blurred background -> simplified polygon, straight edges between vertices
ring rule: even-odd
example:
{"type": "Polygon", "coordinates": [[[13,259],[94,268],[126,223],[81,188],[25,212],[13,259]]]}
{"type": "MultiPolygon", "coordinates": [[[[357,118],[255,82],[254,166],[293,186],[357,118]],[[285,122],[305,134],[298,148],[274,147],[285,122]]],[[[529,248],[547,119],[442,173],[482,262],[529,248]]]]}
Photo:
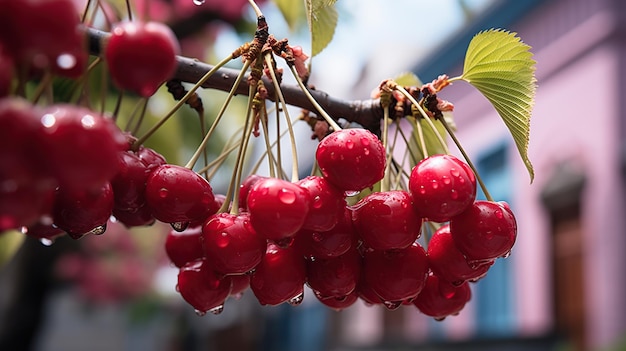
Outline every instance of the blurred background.
{"type": "MultiPolygon", "coordinates": [[[[51,244],[28,238],[14,257],[0,268],[0,350],[70,351],[75,350],[291,350],[313,351],[402,350],[512,350],[605,351],[626,350],[626,205],[624,198],[626,110],[626,3],[620,0],[504,0],[378,1],[338,0],[339,21],[333,42],[312,61],[313,72],[309,83],[337,98],[364,100],[382,80],[410,71],[427,83],[442,74],[460,75],[466,47],[474,34],[493,27],[515,31],[531,47],[537,62],[538,90],[532,119],[529,155],[537,175],[532,185],[506,128],[488,101],[469,85],[461,82],[445,89],[439,96],[454,103],[457,134],[495,199],[508,201],[518,220],[518,238],[510,258],[497,260],[485,278],[472,285],[472,299],[459,315],[437,322],[411,307],[390,311],[381,306],[367,306],[360,302],[339,313],[322,306],[307,290],[301,306],[261,307],[249,290],[238,299],[228,299],[223,314],[198,317],[175,291],[177,270],[169,264],[162,246],[169,227],[164,225],[129,230],[118,223],[110,223],[106,235],[73,241],[64,237],[51,244]]],[[[138,12],[170,24],[181,41],[184,55],[214,63],[253,36],[255,18],[245,1],[181,0],[143,0],[134,2],[138,12]]],[[[200,140],[192,111],[170,124],[148,142],[172,163],[184,163],[200,140]]],[[[273,2],[261,1],[261,7],[276,38],[289,37],[291,45],[311,46],[305,23],[287,23],[273,2]]],[[[149,115],[162,115],[173,102],[166,91],[161,91],[149,103],[149,115]]],[[[223,92],[201,91],[209,115],[220,107],[223,92]]],[[[311,130],[303,126],[301,152],[311,155],[316,143],[307,141],[311,130]]],[[[217,176],[213,186],[219,191],[227,186],[229,178],[217,176]]],[[[234,130],[238,120],[234,115],[230,128],[234,130]]],[[[77,0],[78,9],[86,2],[77,0]]]]}

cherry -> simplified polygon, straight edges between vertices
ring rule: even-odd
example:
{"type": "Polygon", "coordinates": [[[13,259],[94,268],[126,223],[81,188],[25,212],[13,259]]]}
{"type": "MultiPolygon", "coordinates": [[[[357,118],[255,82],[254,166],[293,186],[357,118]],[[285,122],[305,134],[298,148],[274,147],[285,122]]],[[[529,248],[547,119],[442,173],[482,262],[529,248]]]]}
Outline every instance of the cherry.
{"type": "Polygon", "coordinates": [[[83,73],[87,63],[88,55],[86,48],[87,41],[77,9],[72,0],[18,1],[10,1],[1,1],[0,22],[0,41],[6,44],[8,49],[15,57],[16,62],[24,63],[36,69],[42,69],[51,68],[55,73],[60,74],[73,78],[77,78],[83,73]]]}
{"type": "Polygon", "coordinates": [[[0,98],[4,97],[8,95],[11,89],[12,82],[15,75],[15,65],[13,57],[9,55],[4,47],[0,41],[0,98]]]}
{"type": "Polygon", "coordinates": [[[446,224],[437,229],[428,243],[427,251],[429,264],[431,271],[439,277],[455,285],[459,285],[468,280],[474,281],[486,275],[488,270],[495,261],[491,260],[477,266],[474,264],[470,265],[463,254],[457,248],[450,232],[450,226],[446,224]]]}
{"type": "Polygon", "coordinates": [[[318,145],[316,152],[316,159],[324,178],[340,190],[350,192],[359,191],[372,186],[383,178],[386,161],[385,150],[381,142],[376,135],[365,129],[356,128],[336,131],[325,137],[318,145]]]}
{"type": "Polygon", "coordinates": [[[461,285],[455,286],[433,274],[430,274],[424,287],[413,303],[423,314],[433,317],[437,320],[443,320],[446,316],[458,314],[471,298],[471,290],[467,282],[462,283],[461,285]]]}
{"type": "Polygon", "coordinates": [[[22,226],[28,226],[33,224],[40,220],[43,216],[49,215],[52,209],[54,194],[54,190],[51,188],[38,186],[37,184],[30,185],[26,184],[21,184],[11,181],[0,181],[0,233],[5,230],[12,229],[18,229],[22,226]]]}
{"type": "Polygon", "coordinates": [[[22,229],[22,231],[27,235],[31,237],[39,239],[42,243],[46,243],[51,244],[57,238],[67,234],[63,230],[51,224],[45,224],[40,221],[37,222],[22,229]]]}
{"type": "Polygon", "coordinates": [[[312,200],[308,214],[302,228],[305,229],[320,231],[327,231],[333,228],[340,219],[344,211],[346,203],[343,193],[335,188],[324,178],[317,176],[309,176],[295,183],[308,190],[312,200]]]}
{"type": "Polygon", "coordinates": [[[136,152],[136,154],[139,158],[145,165],[150,172],[159,166],[163,165],[167,163],[165,158],[160,154],[154,150],[148,147],[140,146],[136,152]]]}
{"type": "Polygon", "coordinates": [[[409,188],[414,200],[416,211],[423,217],[436,222],[444,222],[449,221],[451,217],[460,213],[470,206],[475,199],[476,193],[476,180],[473,172],[464,162],[451,155],[438,154],[422,159],[412,170],[409,180],[409,188]]]}
{"type": "Polygon", "coordinates": [[[302,227],[307,217],[311,201],[310,196],[307,190],[293,183],[277,178],[265,178],[256,182],[250,190],[247,199],[247,205],[249,209],[251,223],[257,233],[269,240],[279,241],[293,237],[302,227]]]}
{"type": "Polygon", "coordinates": [[[249,213],[241,213],[237,215],[228,213],[220,213],[210,217],[202,227],[203,246],[208,259],[211,260],[216,271],[225,274],[242,274],[253,270],[261,261],[266,250],[266,241],[262,236],[258,235],[250,223],[249,213]]]}
{"type": "Polygon", "coordinates": [[[307,261],[307,283],[320,299],[340,297],[343,297],[351,293],[355,290],[360,277],[361,263],[361,257],[355,247],[341,256],[325,259],[313,259],[307,261]]]}
{"type": "Polygon", "coordinates": [[[145,163],[134,153],[130,151],[120,152],[120,166],[118,172],[111,181],[115,197],[115,208],[120,210],[132,212],[146,204],[145,195],[146,182],[150,172],[145,163]]]}
{"type": "Polygon", "coordinates": [[[59,187],[55,195],[53,213],[53,222],[59,228],[67,232],[73,239],[77,239],[89,233],[98,234],[103,234],[106,229],[107,222],[112,212],[114,199],[112,189],[110,183],[105,183],[98,188],[80,189],[59,187]]]}
{"type": "Polygon", "coordinates": [[[359,297],[355,291],[345,296],[325,298],[322,298],[316,294],[316,296],[321,303],[330,308],[336,311],[340,311],[345,309],[353,305],[357,301],[359,297]]]}
{"type": "Polygon", "coordinates": [[[48,106],[41,117],[45,135],[41,141],[46,154],[46,164],[52,171],[63,187],[86,188],[92,187],[99,188],[103,183],[108,182],[117,174],[120,167],[119,157],[121,152],[127,148],[126,138],[112,120],[82,107],[66,104],[48,106]]]}
{"type": "Polygon", "coordinates": [[[289,247],[280,247],[273,243],[268,243],[266,252],[262,260],[251,277],[250,285],[251,289],[261,305],[276,305],[286,302],[293,304],[299,304],[302,300],[304,286],[306,279],[306,264],[304,259],[293,246],[289,247]]]}
{"type": "Polygon", "coordinates": [[[478,200],[465,211],[451,219],[450,224],[450,231],[457,247],[466,257],[470,262],[476,264],[496,258],[508,256],[509,253],[515,242],[517,234],[517,224],[513,213],[506,202],[495,202],[478,200]]]}
{"type": "Polygon", "coordinates": [[[237,299],[240,298],[244,291],[250,287],[251,274],[242,274],[240,275],[230,275],[229,277],[231,278],[232,284],[230,295],[237,299]]]}
{"type": "Polygon", "coordinates": [[[146,201],[156,219],[166,223],[185,223],[204,220],[215,212],[214,203],[214,195],[211,186],[207,180],[192,170],[178,165],[165,164],[157,167],[150,174],[146,183],[146,201]]]}
{"type": "Polygon", "coordinates": [[[238,195],[238,208],[248,211],[247,202],[247,197],[252,186],[257,182],[262,179],[267,178],[256,174],[251,174],[245,178],[240,187],[238,195]]]}
{"type": "Polygon", "coordinates": [[[134,22],[122,22],[115,25],[104,50],[104,57],[113,81],[119,88],[133,91],[144,97],[152,96],[160,86],[174,74],[177,65],[176,56],[180,51],[179,43],[170,28],[160,22],[134,22]]]}
{"type": "Polygon", "coordinates": [[[205,259],[202,259],[186,263],[179,271],[177,289],[185,301],[195,308],[197,314],[204,315],[206,312],[219,313],[223,310],[223,305],[231,290],[232,281],[230,276],[222,276],[215,273],[210,263],[205,259]]]}
{"type": "Polygon", "coordinates": [[[411,245],[420,235],[422,220],[418,217],[413,209],[413,201],[410,193],[398,190],[383,192],[374,192],[361,199],[353,208],[353,221],[357,233],[367,247],[376,250],[402,249],[411,245]]]}
{"type": "Polygon", "coordinates": [[[202,244],[202,227],[198,226],[193,227],[189,227],[181,232],[172,229],[167,234],[165,242],[165,251],[169,259],[175,266],[180,268],[188,263],[205,257],[205,253],[202,244]]]}
{"type": "Polygon", "coordinates": [[[302,254],[304,256],[310,258],[330,258],[339,256],[345,253],[352,247],[356,247],[357,236],[353,227],[351,210],[345,207],[342,210],[343,215],[335,226],[331,229],[327,231],[314,231],[302,229],[296,234],[294,244],[302,254]]]}
{"type": "Polygon", "coordinates": [[[425,283],[429,270],[427,257],[425,251],[420,244],[416,242],[407,248],[403,249],[385,251],[375,250],[366,251],[363,258],[363,267],[365,284],[371,287],[374,292],[384,301],[386,305],[393,304],[397,306],[405,300],[413,298],[421,291],[425,283]]]}
{"type": "Polygon", "coordinates": [[[146,204],[138,208],[130,210],[123,210],[113,207],[113,215],[117,221],[121,222],[127,227],[150,226],[155,223],[155,219],[152,215],[152,211],[146,204]]]}

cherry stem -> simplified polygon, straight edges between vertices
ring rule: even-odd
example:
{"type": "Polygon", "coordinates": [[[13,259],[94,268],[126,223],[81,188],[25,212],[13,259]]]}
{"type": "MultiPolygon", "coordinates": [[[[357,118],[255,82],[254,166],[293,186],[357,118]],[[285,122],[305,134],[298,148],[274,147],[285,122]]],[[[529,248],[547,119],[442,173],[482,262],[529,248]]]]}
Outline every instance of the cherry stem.
{"type": "MultiPolygon", "coordinates": [[[[258,112],[259,116],[259,123],[261,124],[263,132],[263,137],[265,144],[266,152],[268,156],[268,160],[269,174],[270,177],[276,177],[276,170],[273,155],[271,151],[271,147],[268,126],[268,117],[266,109],[262,107],[260,107],[258,112]]],[[[278,165],[280,165],[280,152],[277,157],[278,161],[278,165]]],[[[260,104],[264,104],[264,102],[260,102],[260,104]]]]}
{"type": "Polygon", "coordinates": [[[136,135],[141,124],[143,120],[149,99],[150,98],[141,98],[136,104],[132,112],[131,113],[124,129],[126,131],[130,131],[132,135],[136,135]],[[140,109],[141,109],[138,120],[132,128],[131,127],[140,109]]]}
{"type": "MultiPolygon", "coordinates": [[[[259,159],[252,168],[251,173],[253,174],[257,172],[266,156],[269,158],[271,156],[271,152],[269,150],[275,146],[279,147],[278,146],[280,139],[285,136],[288,132],[288,130],[283,130],[280,134],[278,138],[270,144],[270,148],[263,153],[259,159]]],[[[283,174],[282,170],[280,170],[278,174],[283,174]]],[[[272,158],[269,162],[274,162],[272,158]]]]}
{"type": "MultiPolygon", "coordinates": [[[[236,88],[240,83],[243,78],[245,73],[250,66],[250,62],[246,61],[243,66],[233,86],[216,117],[209,130],[204,137],[202,141],[190,159],[185,166],[187,168],[192,169],[202,153],[204,151],[209,140],[217,126],[223,116],[226,109],[235,93],[236,88]]],[[[180,100],[182,101],[189,97],[191,90],[180,100]]],[[[181,105],[179,100],[179,105],[181,105]]]]}
{"type": "MultiPolygon", "coordinates": [[[[291,181],[296,183],[299,179],[298,160],[297,151],[296,140],[292,124],[287,105],[279,85],[277,77],[273,68],[273,63],[271,58],[271,53],[265,54],[265,60],[266,64],[269,68],[269,72],[277,94],[280,102],[283,107],[284,116],[287,123],[291,145],[292,159],[292,170],[291,181]]],[[[289,68],[291,68],[293,73],[295,73],[293,66],[289,68]]]]}
{"type": "Polygon", "coordinates": [[[230,154],[239,147],[239,143],[241,143],[241,138],[239,138],[237,142],[231,145],[230,143],[225,144],[220,154],[204,167],[199,170],[198,173],[205,173],[211,171],[206,177],[206,179],[211,179],[230,154]]]}
{"type": "MultiPolygon", "coordinates": [[[[130,0],[126,0],[126,5],[129,21],[132,21],[133,19],[132,12],[130,4],[130,0]]],[[[146,6],[148,6],[147,3],[146,6]]]]}
{"type": "MultiPolygon", "coordinates": [[[[186,102],[196,91],[199,88],[203,85],[205,81],[209,79],[216,71],[227,63],[232,59],[232,55],[231,55],[221,61],[215,66],[211,69],[180,99],[169,112],[156,123],[152,127],[149,131],[148,131],[134,143],[133,148],[137,148],[141,145],[161,127],[179,108],[183,106],[186,102]]],[[[233,90],[234,90],[238,84],[233,85],[233,90]]]]}
{"type": "Polygon", "coordinates": [[[81,23],[85,23],[87,16],[89,8],[91,5],[91,1],[93,0],[87,0],[83,13],[81,19],[81,23]]]}
{"type": "Polygon", "coordinates": [[[252,83],[249,87],[248,105],[246,111],[246,118],[243,131],[243,137],[233,171],[232,181],[229,186],[225,201],[219,211],[227,211],[229,204],[229,199],[232,199],[232,205],[230,211],[230,213],[234,215],[238,214],[239,208],[239,193],[243,168],[243,164],[245,160],[244,154],[245,156],[253,128],[253,123],[252,107],[254,96],[257,90],[257,85],[252,83]]]}
{"type": "Polygon", "coordinates": [[[257,4],[256,4],[254,0],[248,0],[249,3],[252,7],[257,17],[262,17],[263,15],[260,9],[257,4]]]}
{"type": "Polygon", "coordinates": [[[455,135],[452,129],[445,120],[444,118],[441,118],[440,121],[455,144],[464,158],[466,162],[473,171],[478,182],[485,196],[488,201],[494,201],[482,179],[477,171],[477,170],[467,153],[465,151],[460,142],[455,135]]]}
{"type": "Polygon", "coordinates": [[[44,93],[46,91],[51,88],[51,84],[53,75],[50,71],[46,71],[42,79],[42,80],[37,87],[36,91],[34,92],[32,100],[34,104],[36,104],[44,93]]]}
{"type": "Polygon", "coordinates": [[[445,153],[448,154],[450,153],[447,144],[430,118],[426,113],[419,103],[415,100],[413,96],[405,90],[402,86],[395,83],[394,88],[402,93],[418,110],[423,118],[431,128],[436,136],[445,153]]]}
{"type": "Polygon", "coordinates": [[[390,187],[390,167],[392,155],[392,150],[390,150],[388,143],[388,125],[390,120],[389,117],[389,108],[384,109],[383,121],[382,142],[384,150],[386,151],[386,155],[384,175],[380,185],[380,191],[383,192],[389,191],[390,187]]]}
{"type": "Polygon", "coordinates": [[[338,131],[342,129],[335,121],[320,105],[312,95],[304,84],[295,70],[295,65],[288,65],[298,85],[302,91],[319,113],[325,120],[330,126],[333,130],[338,131]]]}
{"type": "Polygon", "coordinates": [[[417,131],[418,138],[420,147],[422,152],[422,158],[425,158],[429,156],[429,155],[425,141],[423,129],[421,123],[418,118],[415,118],[415,127],[417,131]]]}

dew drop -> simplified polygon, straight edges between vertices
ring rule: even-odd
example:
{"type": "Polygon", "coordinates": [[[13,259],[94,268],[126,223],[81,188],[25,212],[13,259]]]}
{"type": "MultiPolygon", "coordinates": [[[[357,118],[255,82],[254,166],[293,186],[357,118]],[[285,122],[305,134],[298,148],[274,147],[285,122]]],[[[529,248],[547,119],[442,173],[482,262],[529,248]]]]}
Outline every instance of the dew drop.
{"type": "Polygon", "coordinates": [[[489,240],[493,239],[494,235],[494,232],[491,230],[487,230],[484,234],[484,238],[488,240],[489,240]]]}
{"type": "Polygon", "coordinates": [[[509,257],[511,255],[511,251],[507,251],[507,252],[500,256],[500,258],[505,258],[505,259],[509,257]]]}
{"type": "Polygon", "coordinates": [[[318,243],[322,241],[323,240],[323,236],[322,234],[318,232],[314,232],[312,235],[312,237],[313,241],[318,243]]]}
{"type": "Polygon", "coordinates": [[[223,248],[227,247],[230,241],[230,238],[228,233],[224,232],[222,232],[216,240],[216,244],[219,248],[223,248]]]}
{"type": "Polygon", "coordinates": [[[346,148],[349,149],[353,149],[354,147],[354,142],[351,140],[347,140],[346,143],[346,148]]]}
{"type": "Polygon", "coordinates": [[[48,247],[52,245],[54,242],[54,240],[47,238],[42,238],[39,240],[41,244],[48,247]]]}
{"type": "Polygon", "coordinates": [[[452,189],[451,192],[450,197],[451,195],[451,199],[455,200],[458,199],[459,195],[457,191],[454,189],[452,189]]]}
{"type": "Polygon", "coordinates": [[[446,176],[442,176],[442,180],[444,184],[449,185],[451,183],[451,179],[450,178],[446,176]]]}
{"type": "Polygon", "coordinates": [[[446,317],[445,316],[443,317],[434,317],[434,320],[438,322],[444,321],[446,317]]]}
{"type": "Polygon", "coordinates": [[[255,273],[256,269],[254,268],[244,273],[246,275],[253,275],[255,273]]]}
{"type": "Polygon", "coordinates": [[[205,0],[193,0],[193,3],[198,6],[203,5],[205,2],[205,0]]]}
{"type": "Polygon", "coordinates": [[[350,191],[345,191],[345,195],[346,197],[350,197],[358,195],[361,192],[359,191],[354,191],[348,190],[350,191]]]}
{"type": "Polygon", "coordinates": [[[84,233],[87,234],[100,235],[104,234],[107,228],[106,222],[105,224],[98,226],[89,231],[90,232],[84,233]]]}
{"type": "Polygon", "coordinates": [[[314,197],[312,207],[316,209],[317,209],[321,208],[323,204],[319,195],[314,197]]]}
{"type": "Polygon", "coordinates": [[[368,138],[364,137],[363,136],[360,140],[361,144],[364,146],[369,146],[370,142],[370,140],[368,138]]]}
{"type": "Polygon", "coordinates": [[[224,309],[224,305],[222,304],[210,309],[209,312],[215,315],[218,315],[222,313],[224,309]]]}
{"type": "Polygon", "coordinates": [[[81,118],[81,123],[83,127],[88,128],[92,128],[96,123],[95,119],[93,116],[89,115],[86,115],[81,118]]]}
{"type": "Polygon", "coordinates": [[[502,219],[503,218],[503,214],[501,210],[497,210],[494,212],[495,216],[499,219],[502,219]]]}
{"type": "Polygon", "coordinates": [[[336,153],[335,152],[331,152],[330,155],[331,160],[335,160],[337,157],[336,153]]]}
{"type": "Polygon", "coordinates": [[[288,304],[292,306],[296,306],[300,305],[303,301],[304,297],[304,293],[303,292],[295,296],[288,300],[288,304]]]}
{"type": "Polygon", "coordinates": [[[460,172],[455,168],[450,168],[450,172],[451,176],[455,177],[459,177],[460,176],[460,172]]]}
{"type": "Polygon", "coordinates": [[[163,199],[167,197],[169,192],[167,188],[161,188],[158,192],[158,196],[163,199]]]}
{"type": "Polygon", "coordinates": [[[282,188],[278,194],[278,198],[282,203],[287,204],[292,204],[295,202],[296,198],[296,194],[293,190],[282,188]]]}
{"type": "Polygon", "coordinates": [[[201,317],[206,315],[206,311],[203,311],[196,309],[195,312],[197,316],[201,317]]]}
{"type": "Polygon", "coordinates": [[[369,155],[370,151],[368,148],[364,148],[363,151],[365,156],[369,155]]]}
{"type": "Polygon", "coordinates": [[[52,114],[46,114],[41,117],[41,122],[44,127],[49,128],[55,125],[56,123],[56,117],[52,114]]]}
{"type": "Polygon", "coordinates": [[[174,222],[169,224],[171,225],[171,226],[175,231],[180,232],[184,231],[188,227],[190,223],[188,222],[174,222]]]}
{"type": "Polygon", "coordinates": [[[389,310],[395,310],[401,306],[402,302],[400,301],[384,301],[383,303],[385,307],[389,310]]]}
{"type": "Polygon", "coordinates": [[[431,182],[431,186],[433,189],[437,189],[439,186],[438,181],[434,179],[431,182]]]}
{"type": "Polygon", "coordinates": [[[76,66],[77,60],[75,56],[71,54],[67,53],[62,53],[57,57],[56,62],[58,66],[62,69],[68,70],[73,68],[76,66]]]}
{"type": "Polygon", "coordinates": [[[424,186],[422,186],[424,185],[420,186],[419,191],[419,193],[423,195],[424,194],[426,193],[426,190],[424,186]]]}

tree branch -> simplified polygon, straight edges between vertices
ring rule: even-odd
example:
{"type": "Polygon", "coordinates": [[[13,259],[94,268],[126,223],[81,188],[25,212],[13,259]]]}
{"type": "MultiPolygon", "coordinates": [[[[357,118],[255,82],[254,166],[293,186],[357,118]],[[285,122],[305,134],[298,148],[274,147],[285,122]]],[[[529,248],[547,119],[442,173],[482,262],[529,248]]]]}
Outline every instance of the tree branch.
{"type": "MultiPolygon", "coordinates": [[[[334,98],[322,91],[316,90],[311,90],[311,94],[327,113],[336,120],[342,118],[350,122],[357,123],[376,134],[380,134],[380,121],[383,116],[383,109],[380,103],[379,99],[359,100],[348,101],[334,98]]],[[[214,66],[187,57],[177,56],[178,66],[175,75],[171,78],[194,84],[214,66]]],[[[225,91],[229,91],[234,83],[239,71],[234,69],[226,68],[221,68],[202,85],[203,88],[214,89],[225,91]]],[[[281,84],[281,88],[287,104],[316,112],[313,106],[297,85],[281,84]]],[[[102,48],[110,33],[88,28],[90,54],[98,56],[101,54],[102,48]]],[[[262,77],[269,94],[269,99],[274,101],[275,97],[273,84],[266,77],[262,77]]],[[[248,79],[243,79],[236,91],[237,94],[248,95],[248,79]]]]}

